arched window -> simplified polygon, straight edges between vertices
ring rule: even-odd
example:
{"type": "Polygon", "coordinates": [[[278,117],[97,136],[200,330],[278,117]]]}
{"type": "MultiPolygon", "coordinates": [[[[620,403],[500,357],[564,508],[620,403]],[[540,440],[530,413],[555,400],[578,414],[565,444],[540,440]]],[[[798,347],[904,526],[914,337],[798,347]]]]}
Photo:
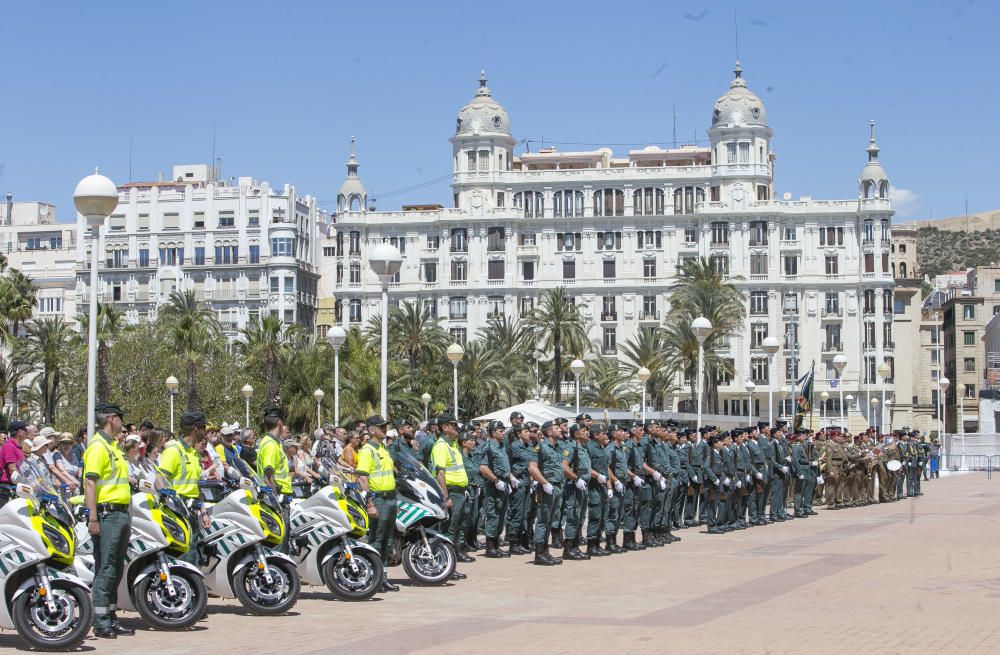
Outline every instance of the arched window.
{"type": "Polygon", "coordinates": [[[361,211],[361,197],[356,194],[351,194],[349,202],[350,212],[356,212],[361,211]]]}
{"type": "Polygon", "coordinates": [[[602,189],[594,192],[594,216],[624,216],[624,191],[617,189],[602,189]]]}
{"type": "Polygon", "coordinates": [[[345,211],[346,203],[346,199],[343,194],[339,194],[337,198],[337,202],[338,212],[342,212],[345,211]]]}
{"type": "Polygon", "coordinates": [[[705,188],[689,186],[675,189],[674,194],[674,214],[691,214],[695,213],[695,204],[704,202],[705,198],[705,188]]]}
{"type": "Polygon", "coordinates": [[[885,199],[889,198],[889,185],[888,181],[884,180],[879,184],[879,198],[885,199]]]}
{"type": "Polygon", "coordinates": [[[583,217],[583,191],[564,190],[566,191],[557,191],[553,193],[553,213],[554,217],[583,217]]]}
{"type": "Polygon", "coordinates": [[[633,197],[633,211],[635,215],[662,215],[664,212],[664,205],[665,195],[663,190],[651,187],[635,190],[633,197]]]}
{"type": "Polygon", "coordinates": [[[863,197],[867,199],[874,198],[875,196],[875,185],[873,181],[869,180],[864,180],[862,184],[862,189],[863,197]]]}
{"type": "Polygon", "coordinates": [[[544,214],[544,194],[540,192],[525,191],[514,194],[514,207],[522,210],[523,217],[528,218],[541,218],[544,214]]]}
{"type": "Polygon", "coordinates": [[[904,278],[908,277],[907,276],[907,267],[905,262],[901,262],[899,265],[899,277],[904,278]]]}

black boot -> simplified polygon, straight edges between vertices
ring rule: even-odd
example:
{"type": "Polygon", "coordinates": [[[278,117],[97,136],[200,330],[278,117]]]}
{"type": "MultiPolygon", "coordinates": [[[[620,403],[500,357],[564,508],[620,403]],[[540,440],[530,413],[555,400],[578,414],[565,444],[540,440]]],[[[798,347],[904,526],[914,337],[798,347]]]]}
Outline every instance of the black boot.
{"type": "Polygon", "coordinates": [[[487,558],[500,558],[504,556],[499,550],[497,546],[497,539],[488,537],[486,539],[486,549],[484,555],[487,558]]]}
{"type": "Polygon", "coordinates": [[[564,548],[564,543],[561,530],[552,530],[551,546],[556,549],[564,548]]]}
{"type": "Polygon", "coordinates": [[[399,586],[394,584],[390,583],[388,578],[387,573],[384,573],[382,584],[381,591],[386,592],[399,592],[399,586]]]}
{"type": "Polygon", "coordinates": [[[583,552],[580,548],[581,543],[582,545],[582,540],[579,536],[574,540],[572,549],[575,553],[579,555],[585,560],[591,559],[591,554],[583,552]]]}
{"type": "Polygon", "coordinates": [[[593,557],[603,557],[611,554],[600,546],[600,542],[600,537],[588,540],[587,554],[593,557]]]}
{"type": "Polygon", "coordinates": [[[643,529],[641,535],[641,540],[638,544],[645,548],[656,547],[663,545],[653,539],[651,530],[647,529],[643,529]]]}
{"type": "Polygon", "coordinates": [[[563,560],[579,561],[584,559],[584,556],[579,551],[575,551],[572,545],[567,542],[564,547],[562,555],[563,560]]]}
{"type": "Polygon", "coordinates": [[[520,555],[529,554],[531,551],[527,549],[523,546],[523,541],[521,535],[515,535],[510,537],[510,542],[509,555],[520,555]]]}
{"type": "Polygon", "coordinates": [[[533,563],[536,565],[547,566],[551,566],[557,564],[548,554],[544,544],[536,544],[534,548],[535,556],[533,563]]]}
{"type": "Polygon", "coordinates": [[[607,551],[612,554],[620,554],[625,552],[624,549],[617,544],[617,533],[606,533],[606,543],[607,551]]]}
{"type": "Polygon", "coordinates": [[[624,535],[624,546],[625,550],[630,551],[634,551],[645,550],[646,546],[636,543],[635,532],[626,532],[624,535]]]}
{"type": "Polygon", "coordinates": [[[458,562],[465,563],[470,563],[475,561],[475,558],[471,556],[463,549],[458,551],[456,558],[458,562]]]}

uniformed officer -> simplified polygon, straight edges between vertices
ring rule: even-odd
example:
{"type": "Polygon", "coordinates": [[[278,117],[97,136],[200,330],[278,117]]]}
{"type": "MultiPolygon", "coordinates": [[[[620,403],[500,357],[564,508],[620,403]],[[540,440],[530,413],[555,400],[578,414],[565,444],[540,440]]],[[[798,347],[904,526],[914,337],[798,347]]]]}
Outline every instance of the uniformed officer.
{"type": "Polygon", "coordinates": [[[562,451],[563,468],[566,481],[564,488],[566,525],[563,556],[563,560],[586,560],[591,558],[580,550],[580,537],[586,515],[588,486],[591,476],[591,464],[587,448],[589,440],[589,432],[586,424],[581,421],[572,426],[570,434],[575,440],[562,451]]]}
{"type": "Polygon", "coordinates": [[[810,461],[803,441],[805,436],[800,430],[793,435],[793,444],[791,450],[791,459],[790,466],[794,479],[794,491],[793,509],[795,518],[807,518],[804,506],[804,493],[807,488],[807,477],[810,472],[810,461]]]}
{"type": "MultiPolygon", "coordinates": [[[[640,526],[642,518],[642,492],[646,482],[645,478],[647,465],[645,463],[644,447],[641,442],[643,431],[642,425],[634,422],[630,429],[631,439],[626,442],[626,446],[628,469],[628,481],[625,486],[624,510],[624,530],[623,545],[626,550],[646,550],[647,544],[638,542],[635,535],[636,531],[640,526]]],[[[649,497],[647,495],[647,518],[649,497]]]]}
{"type": "Polygon", "coordinates": [[[735,458],[731,433],[727,431],[720,434],[722,441],[721,453],[723,460],[723,469],[726,477],[723,483],[723,493],[720,499],[720,522],[725,530],[736,530],[736,511],[735,507],[738,490],[737,485],[738,481],[737,476],[735,458]]]}
{"type": "MultiPolygon", "coordinates": [[[[503,552],[499,545],[499,539],[504,530],[507,517],[507,507],[512,492],[520,486],[520,481],[513,475],[504,442],[504,425],[499,421],[491,421],[487,429],[489,438],[483,448],[483,453],[479,465],[479,472],[484,481],[485,507],[486,520],[485,524],[486,546],[485,558],[507,557],[509,553],[503,552]]],[[[509,540],[512,546],[515,541],[509,540]]]]}
{"type": "Polygon", "coordinates": [[[474,552],[481,549],[483,545],[478,541],[478,532],[485,513],[483,506],[483,480],[478,468],[482,460],[485,441],[481,444],[477,442],[479,431],[470,430],[460,432],[458,442],[462,450],[464,466],[469,483],[469,491],[470,499],[463,544],[468,552],[474,552]]]}
{"type": "Polygon", "coordinates": [[[763,453],[759,441],[759,427],[755,426],[748,431],[745,443],[750,457],[751,473],[752,478],[749,484],[749,495],[747,501],[748,517],[747,526],[755,526],[762,525],[759,503],[761,494],[763,490],[762,482],[766,472],[766,467],[763,453]]]}
{"type": "Polygon", "coordinates": [[[257,463],[257,472],[267,485],[281,495],[281,505],[285,528],[280,548],[281,552],[288,552],[289,518],[289,505],[292,495],[291,479],[288,460],[281,443],[285,428],[284,422],[285,412],[277,406],[269,406],[264,411],[263,422],[266,432],[258,443],[257,463]]]}
{"type": "Polygon", "coordinates": [[[705,523],[707,504],[707,488],[704,484],[705,479],[703,469],[704,462],[709,458],[710,447],[707,441],[710,431],[705,428],[701,428],[693,434],[696,440],[692,445],[690,456],[690,464],[692,471],[690,477],[690,487],[692,491],[685,514],[685,524],[689,527],[694,527],[705,523]]]}
{"type": "Polygon", "coordinates": [[[92,537],[95,562],[93,587],[94,633],[97,637],[115,639],[118,635],[133,636],[134,630],[121,626],[116,615],[117,591],[124,569],[124,560],[129,542],[130,522],[129,509],[131,494],[128,478],[128,463],[115,438],[122,430],[123,410],[115,404],[101,403],[95,407],[95,417],[98,430],[89,441],[83,460],[84,490],[85,505],[89,512],[88,530],[92,537]]]}
{"type": "Polygon", "coordinates": [[[609,503],[612,493],[609,477],[609,468],[610,452],[608,448],[609,440],[606,427],[602,424],[592,423],[590,429],[590,439],[586,446],[591,465],[591,472],[587,495],[588,512],[587,531],[587,554],[600,557],[612,554],[610,549],[601,548],[601,538],[607,520],[609,503]]]}
{"type": "Polygon", "coordinates": [[[189,550],[180,558],[198,566],[201,558],[199,547],[201,540],[201,529],[208,529],[211,520],[200,502],[199,482],[202,470],[200,449],[206,441],[206,419],[201,411],[193,411],[182,414],[180,422],[182,437],[171,442],[160,455],[158,469],[172,486],[177,495],[183,499],[191,517],[191,536],[189,550]]]}
{"type": "Polygon", "coordinates": [[[762,477],[758,479],[757,490],[757,504],[759,524],[764,525],[773,524],[773,518],[769,517],[767,509],[771,494],[771,487],[774,476],[774,463],[775,453],[770,425],[766,423],[757,423],[760,430],[757,441],[763,460],[763,466],[760,470],[762,477]]]}
{"type": "Polygon", "coordinates": [[[770,514],[770,518],[774,521],[784,521],[789,519],[786,508],[787,485],[791,480],[791,453],[782,430],[778,428],[772,432],[773,438],[771,443],[774,451],[770,514]]]}
{"type": "MultiPolygon", "coordinates": [[[[565,505],[567,501],[567,494],[561,494],[554,509],[550,524],[552,547],[557,549],[564,548],[563,527],[565,516],[565,505]]],[[[574,441],[570,434],[568,419],[562,417],[558,417],[552,421],[557,429],[557,446],[560,452],[567,450],[573,445],[574,441]]]]}
{"type": "Polygon", "coordinates": [[[528,474],[529,463],[534,456],[529,429],[524,424],[510,427],[509,433],[511,440],[509,451],[509,458],[511,474],[511,492],[508,498],[509,512],[507,523],[508,540],[510,544],[509,553],[513,555],[521,555],[530,553],[530,535],[528,531],[528,518],[531,495],[530,488],[531,479],[528,474]]]}
{"type": "Polygon", "coordinates": [[[672,528],[677,529],[684,529],[688,527],[684,521],[685,506],[688,499],[688,491],[690,487],[691,465],[690,459],[692,446],[688,439],[688,430],[682,429],[676,431],[676,441],[673,447],[678,460],[679,470],[675,493],[674,508],[672,518],[672,528]]]}
{"type": "MultiPolygon", "coordinates": [[[[649,484],[651,495],[651,514],[649,524],[650,540],[662,545],[670,542],[664,536],[665,508],[668,503],[668,496],[671,478],[668,449],[665,440],[666,431],[659,422],[651,422],[647,428],[649,433],[648,460],[650,466],[653,470],[649,484]]],[[[644,529],[644,543],[647,536],[644,529]]]]}
{"type": "Polygon", "coordinates": [[[396,486],[392,456],[384,445],[386,424],[385,418],[376,415],[368,418],[365,422],[370,438],[358,453],[356,469],[358,476],[358,483],[365,497],[366,509],[371,523],[369,527],[369,544],[379,551],[380,556],[385,566],[382,587],[382,591],[398,591],[399,587],[389,582],[387,573],[389,559],[394,550],[395,520],[397,512],[396,486]]]}
{"type": "Polygon", "coordinates": [[[717,436],[710,436],[706,442],[707,450],[706,458],[703,463],[702,470],[705,476],[704,483],[706,505],[705,510],[705,521],[708,526],[707,533],[712,534],[721,534],[729,530],[723,525],[724,521],[720,513],[720,503],[727,487],[722,455],[721,452],[723,445],[722,439],[717,436]]]}
{"type": "Polygon", "coordinates": [[[623,528],[625,511],[624,504],[626,487],[629,483],[628,454],[625,445],[626,431],[623,425],[611,425],[611,442],[608,447],[609,463],[609,481],[613,494],[610,499],[607,518],[605,525],[606,545],[608,550],[614,554],[624,553],[624,549],[617,542],[617,535],[623,528]]]}
{"type": "Polygon", "coordinates": [[[458,423],[453,416],[443,415],[437,420],[442,433],[431,452],[431,462],[442,490],[446,492],[446,507],[451,511],[448,526],[448,532],[457,550],[457,558],[459,562],[470,562],[475,561],[462,546],[464,534],[467,528],[474,499],[471,495],[468,476],[466,472],[463,455],[457,440],[459,433],[458,423]]]}
{"type": "Polygon", "coordinates": [[[548,420],[541,427],[542,437],[534,449],[534,459],[529,462],[529,476],[539,485],[537,519],[534,526],[535,565],[549,566],[563,563],[561,559],[550,555],[548,551],[548,541],[553,515],[561,497],[562,489],[565,480],[562,462],[562,453],[558,446],[558,439],[561,434],[559,426],[548,420]]]}
{"type": "Polygon", "coordinates": [[[750,495],[750,486],[753,479],[751,472],[752,466],[749,449],[746,444],[747,439],[746,430],[742,428],[736,430],[733,449],[736,467],[736,487],[734,503],[736,519],[735,524],[736,529],[745,529],[747,525],[748,500],[750,495]]]}

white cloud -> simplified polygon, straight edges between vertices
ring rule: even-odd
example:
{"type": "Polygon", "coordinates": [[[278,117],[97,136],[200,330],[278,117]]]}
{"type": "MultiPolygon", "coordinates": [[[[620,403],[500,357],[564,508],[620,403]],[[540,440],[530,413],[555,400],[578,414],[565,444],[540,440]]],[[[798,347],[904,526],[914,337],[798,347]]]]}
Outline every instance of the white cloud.
{"type": "Polygon", "coordinates": [[[891,200],[892,206],[895,211],[895,218],[914,218],[918,214],[923,212],[923,208],[921,200],[918,194],[911,190],[903,188],[893,187],[891,190],[891,200]]]}

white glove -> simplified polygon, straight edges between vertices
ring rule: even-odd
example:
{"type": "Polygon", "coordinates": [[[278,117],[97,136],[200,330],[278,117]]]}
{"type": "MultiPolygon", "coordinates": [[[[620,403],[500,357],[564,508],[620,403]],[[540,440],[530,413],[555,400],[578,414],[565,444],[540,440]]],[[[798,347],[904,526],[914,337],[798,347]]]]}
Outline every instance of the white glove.
{"type": "Polygon", "coordinates": [[[603,485],[605,484],[607,480],[606,476],[599,474],[598,473],[597,480],[599,484],[603,485]]]}
{"type": "Polygon", "coordinates": [[[659,480],[659,486],[661,490],[661,491],[666,489],[666,485],[667,487],[665,480],[661,480],[663,479],[659,480]]]}
{"type": "Polygon", "coordinates": [[[536,491],[538,486],[538,482],[535,480],[531,480],[529,490],[532,494],[536,491]]]}
{"type": "Polygon", "coordinates": [[[761,472],[757,472],[755,475],[755,476],[757,480],[761,480],[763,479],[763,475],[761,472]]]}
{"type": "Polygon", "coordinates": [[[614,494],[613,490],[610,488],[608,488],[607,491],[607,495],[608,499],[612,499],[614,494]]]}
{"type": "Polygon", "coordinates": [[[580,490],[585,490],[587,486],[587,482],[581,477],[578,477],[575,482],[575,487],[580,490]]]}
{"type": "Polygon", "coordinates": [[[541,486],[543,487],[542,488],[544,493],[550,495],[552,494],[554,489],[552,485],[552,484],[548,483],[548,482],[541,486]]]}
{"type": "Polygon", "coordinates": [[[663,478],[662,477],[661,473],[658,471],[654,471],[653,473],[653,477],[655,481],[659,481],[663,478]]]}
{"type": "Polygon", "coordinates": [[[787,462],[791,462],[791,456],[786,456],[785,459],[787,462]]]}
{"type": "Polygon", "coordinates": [[[798,477],[799,480],[804,480],[805,478],[806,477],[802,474],[798,475],[798,477]]]}
{"type": "Polygon", "coordinates": [[[741,480],[737,480],[736,483],[736,487],[737,489],[741,489],[742,487],[742,482],[741,480]]]}
{"type": "Polygon", "coordinates": [[[751,477],[748,473],[745,478],[747,484],[749,484],[751,481],[751,477]]]}
{"type": "Polygon", "coordinates": [[[813,460],[811,463],[812,466],[814,467],[818,466],[818,464],[817,460],[813,460]]]}
{"type": "Polygon", "coordinates": [[[624,489],[624,485],[623,484],[620,480],[616,480],[614,483],[614,490],[618,492],[619,493],[623,493],[624,489]]]}
{"type": "Polygon", "coordinates": [[[726,486],[730,486],[731,482],[731,478],[727,477],[723,480],[723,485],[726,486]]]}
{"type": "Polygon", "coordinates": [[[512,489],[516,489],[518,488],[520,484],[518,480],[516,478],[512,478],[509,483],[512,489]]]}
{"type": "Polygon", "coordinates": [[[507,488],[507,486],[502,480],[498,479],[495,483],[496,488],[501,492],[505,492],[507,488]]]}
{"type": "Polygon", "coordinates": [[[789,468],[786,466],[782,466],[781,469],[783,473],[788,474],[789,472],[789,468]]]}
{"type": "Polygon", "coordinates": [[[634,477],[633,478],[633,482],[634,486],[642,488],[641,487],[643,486],[644,482],[641,477],[636,476],[634,477]]]}
{"type": "Polygon", "coordinates": [[[817,484],[824,484],[824,479],[822,475],[821,475],[817,477],[817,484]]]}
{"type": "Polygon", "coordinates": [[[694,484],[698,484],[699,483],[699,479],[697,475],[693,476],[692,476],[691,480],[694,484]]]}

